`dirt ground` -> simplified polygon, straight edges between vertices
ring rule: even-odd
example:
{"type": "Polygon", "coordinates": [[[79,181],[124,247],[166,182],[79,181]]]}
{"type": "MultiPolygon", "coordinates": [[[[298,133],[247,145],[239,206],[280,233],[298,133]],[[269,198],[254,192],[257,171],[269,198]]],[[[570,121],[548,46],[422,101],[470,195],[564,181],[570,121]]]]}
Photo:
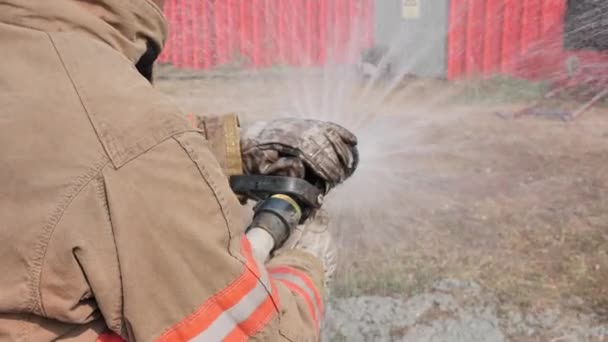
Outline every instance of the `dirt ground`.
{"type": "MultiPolygon", "coordinates": [[[[494,314],[499,319],[518,313],[558,312],[563,319],[584,316],[590,326],[608,321],[608,118],[608,109],[601,107],[593,109],[574,122],[565,123],[553,117],[530,116],[514,120],[504,119],[494,113],[523,108],[540,94],[542,87],[524,84],[494,84],[456,85],[438,81],[413,80],[405,82],[390,97],[378,118],[403,131],[403,139],[391,142],[392,158],[387,177],[395,186],[375,188],[378,193],[390,188],[393,194],[379,200],[380,204],[361,221],[343,213],[337,214],[336,236],[341,247],[341,263],[333,291],[335,298],[347,299],[380,296],[384,298],[410,298],[421,295],[447,278],[473,283],[492,297],[494,314]]],[[[199,113],[239,112],[245,121],[271,117],[291,109],[284,99],[285,87],[274,73],[232,73],[196,74],[162,68],[158,75],[158,87],[173,98],[184,111],[199,113]]],[[[503,330],[506,339],[526,341],[571,341],[558,338],[548,326],[533,333],[503,330]]],[[[549,103],[571,109],[575,103],[549,103]]],[[[377,179],[369,183],[370,197],[373,192],[377,179]]],[[[359,206],[373,201],[367,198],[359,206]]],[[[598,341],[608,337],[596,335],[598,341]]]]}

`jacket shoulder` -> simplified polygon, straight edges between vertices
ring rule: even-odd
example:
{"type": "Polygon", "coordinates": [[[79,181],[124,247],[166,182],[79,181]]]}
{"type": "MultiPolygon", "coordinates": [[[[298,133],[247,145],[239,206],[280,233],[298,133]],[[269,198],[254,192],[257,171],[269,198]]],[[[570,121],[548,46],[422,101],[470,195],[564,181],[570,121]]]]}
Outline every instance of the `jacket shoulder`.
{"type": "Polygon", "coordinates": [[[129,60],[104,43],[94,41],[75,33],[51,33],[50,37],[72,82],[83,107],[105,151],[115,167],[119,168],[168,138],[193,129],[176,105],[152,86],[145,78],[141,76],[129,60]]]}

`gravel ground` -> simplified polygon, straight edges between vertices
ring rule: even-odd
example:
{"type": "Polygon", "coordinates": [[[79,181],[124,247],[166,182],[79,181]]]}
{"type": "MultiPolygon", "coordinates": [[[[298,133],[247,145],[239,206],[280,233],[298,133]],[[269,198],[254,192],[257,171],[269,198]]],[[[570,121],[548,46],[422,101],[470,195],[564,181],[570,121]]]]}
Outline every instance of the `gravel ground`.
{"type": "Polygon", "coordinates": [[[338,299],[330,303],[326,315],[323,339],[328,342],[349,341],[451,342],[484,342],[529,341],[573,342],[578,341],[608,341],[608,325],[596,323],[596,317],[581,314],[565,313],[555,309],[540,310],[534,313],[529,312],[525,313],[515,309],[503,312],[496,297],[482,289],[477,283],[448,279],[436,283],[430,291],[407,298],[368,296],[338,299]]]}

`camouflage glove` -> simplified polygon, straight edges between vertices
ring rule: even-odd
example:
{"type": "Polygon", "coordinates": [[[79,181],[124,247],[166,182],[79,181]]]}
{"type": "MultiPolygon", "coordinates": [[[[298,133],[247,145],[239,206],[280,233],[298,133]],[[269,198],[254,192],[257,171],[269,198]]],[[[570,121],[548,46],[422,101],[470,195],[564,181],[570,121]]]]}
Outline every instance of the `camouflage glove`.
{"type": "Polygon", "coordinates": [[[312,120],[288,118],[275,120],[268,122],[258,122],[242,131],[241,136],[241,148],[245,174],[289,176],[303,178],[327,191],[341,183],[353,174],[358,164],[357,140],[355,136],[346,129],[334,123],[312,120]]]}
{"type": "Polygon", "coordinates": [[[329,285],[332,280],[337,267],[337,250],[328,228],[329,224],[329,216],[325,210],[321,209],[315,212],[304,224],[297,227],[289,238],[282,247],[275,251],[275,255],[287,250],[300,250],[311,254],[320,260],[323,264],[324,272],[325,289],[329,289],[329,285]]]}

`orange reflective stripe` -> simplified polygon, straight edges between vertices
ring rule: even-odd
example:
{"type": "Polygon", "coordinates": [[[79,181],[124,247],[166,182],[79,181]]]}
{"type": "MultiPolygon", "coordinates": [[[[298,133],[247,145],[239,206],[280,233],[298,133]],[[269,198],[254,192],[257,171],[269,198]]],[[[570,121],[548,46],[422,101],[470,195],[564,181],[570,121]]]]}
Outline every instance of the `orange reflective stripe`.
{"type": "Polygon", "coordinates": [[[173,327],[162,335],[158,340],[164,342],[177,342],[188,341],[194,338],[209,327],[214,321],[218,319],[225,310],[235,305],[241,298],[245,296],[257,282],[257,278],[247,274],[247,270],[243,274],[227,287],[206,302],[194,313],[173,327]]]}
{"type": "Polygon", "coordinates": [[[260,266],[256,260],[253,255],[252,247],[250,241],[245,236],[242,240],[242,251],[246,259],[247,266],[256,277],[261,278],[261,272],[264,268],[260,266]]]}
{"type": "Polygon", "coordinates": [[[313,321],[318,334],[320,326],[318,310],[315,306],[312,299],[304,289],[288,280],[279,279],[279,281],[284,284],[287,288],[293,292],[297,293],[301,298],[303,298],[307,305],[313,321]]]}
{"type": "Polygon", "coordinates": [[[318,335],[323,312],[322,299],[317,289],[310,278],[303,272],[297,269],[290,267],[283,266],[270,269],[269,271],[273,279],[281,282],[290,290],[300,296],[306,303],[316,328],[318,335]]]}
{"type": "Polygon", "coordinates": [[[292,267],[282,266],[269,269],[269,272],[273,278],[289,279],[290,276],[295,278],[290,282],[297,284],[302,283],[305,290],[311,291],[315,303],[320,313],[324,312],[323,311],[323,305],[322,298],[318,290],[314,284],[311,278],[303,272],[299,270],[292,267]]]}
{"type": "Polygon", "coordinates": [[[278,302],[279,296],[275,284],[270,281],[264,266],[259,264],[257,260],[253,256],[252,250],[250,242],[247,240],[243,242],[243,250],[249,265],[252,265],[251,270],[260,280],[266,286],[271,286],[272,296],[269,296],[247,320],[239,323],[225,339],[225,341],[235,342],[240,341],[245,341],[250,337],[259,332],[265,325],[269,323],[272,318],[278,311],[279,304],[278,302]]]}
{"type": "Polygon", "coordinates": [[[274,282],[271,283],[272,291],[272,296],[263,303],[258,310],[256,317],[252,317],[237,328],[236,327],[227,338],[226,341],[241,341],[246,340],[260,331],[266,326],[278,311],[279,301],[279,297],[277,288],[274,282]],[[248,337],[244,332],[250,329],[252,329],[248,337]]]}
{"type": "Polygon", "coordinates": [[[245,268],[238,278],[208,300],[194,313],[165,332],[158,340],[163,342],[186,341],[208,341],[225,340],[229,338],[234,341],[244,340],[258,332],[278,311],[278,306],[270,295],[270,291],[276,296],[275,290],[271,286],[270,279],[264,267],[257,264],[254,259],[249,242],[245,237],[242,241],[242,252],[246,259],[245,268]]]}
{"type": "Polygon", "coordinates": [[[265,265],[261,264],[253,255],[252,247],[250,242],[245,236],[242,243],[244,254],[247,260],[247,265],[250,265],[250,269],[262,283],[263,283],[267,290],[271,291],[271,296],[272,302],[277,312],[279,312],[279,308],[280,306],[278,293],[275,284],[271,281],[267,270],[265,265]]]}
{"type": "Polygon", "coordinates": [[[256,310],[256,313],[250,316],[246,321],[239,323],[237,327],[233,329],[231,333],[226,337],[225,341],[246,341],[250,337],[259,332],[263,327],[267,325],[276,313],[275,305],[270,297],[256,310]]]}

